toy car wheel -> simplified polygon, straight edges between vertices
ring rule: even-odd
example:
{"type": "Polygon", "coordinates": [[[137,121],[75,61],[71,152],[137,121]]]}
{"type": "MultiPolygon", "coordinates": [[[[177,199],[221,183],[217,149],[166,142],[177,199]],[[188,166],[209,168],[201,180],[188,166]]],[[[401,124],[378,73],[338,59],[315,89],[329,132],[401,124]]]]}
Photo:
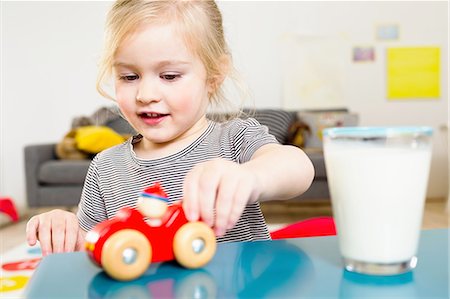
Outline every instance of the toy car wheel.
{"type": "Polygon", "coordinates": [[[198,268],[203,266],[211,260],[216,250],[216,241],[214,233],[211,228],[202,222],[191,222],[185,224],[176,232],[173,243],[174,253],[176,260],[183,266],[187,268],[198,268]]]}
{"type": "Polygon", "coordinates": [[[109,276],[118,280],[132,280],[142,275],[146,270],[150,264],[152,252],[151,245],[145,236],[141,232],[131,229],[125,229],[112,234],[106,241],[102,249],[101,260],[102,266],[109,276]]]}

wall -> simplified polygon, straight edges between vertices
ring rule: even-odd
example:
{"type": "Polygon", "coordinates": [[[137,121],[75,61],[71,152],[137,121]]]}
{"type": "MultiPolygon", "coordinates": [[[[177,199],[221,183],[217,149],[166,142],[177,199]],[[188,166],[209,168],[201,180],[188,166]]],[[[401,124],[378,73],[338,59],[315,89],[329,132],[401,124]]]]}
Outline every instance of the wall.
{"type": "Polygon", "coordinates": [[[345,62],[344,94],[347,108],[360,115],[360,124],[365,126],[380,125],[428,125],[435,129],[433,140],[434,148],[427,196],[432,198],[445,197],[448,192],[448,133],[446,129],[448,119],[448,3],[443,1],[432,2],[428,1],[334,1],[330,2],[317,1],[278,2],[221,2],[224,16],[226,32],[234,55],[236,64],[243,74],[253,93],[257,106],[264,107],[282,107],[282,90],[284,39],[286,33],[304,36],[322,36],[339,37],[346,43],[348,58],[345,62]],[[385,85],[385,48],[392,46],[425,46],[441,46],[441,95],[439,99],[429,100],[418,99],[413,101],[387,101],[385,85]],[[351,62],[351,50],[352,46],[375,46],[376,59],[374,63],[363,63],[356,64],[351,62]],[[396,41],[376,41],[375,36],[376,24],[399,24],[400,38],[396,41]]]}
{"type": "Polygon", "coordinates": [[[25,205],[25,189],[23,157],[23,146],[30,144],[55,142],[61,139],[70,127],[73,116],[88,115],[100,106],[109,103],[95,91],[95,83],[98,57],[102,46],[103,29],[106,13],[110,3],[89,1],[85,2],[61,2],[2,2],[2,19],[1,114],[0,118],[1,134],[1,166],[0,195],[13,197],[20,208],[25,205]]]}
{"type": "MultiPolygon", "coordinates": [[[[439,128],[447,123],[448,109],[448,41],[447,37],[448,7],[446,2],[385,2],[315,2],[219,2],[224,16],[224,25],[236,66],[253,94],[257,107],[281,107],[283,69],[281,59],[283,48],[282,36],[287,32],[305,35],[337,35],[345,37],[349,48],[349,56],[346,62],[345,94],[348,108],[360,114],[361,125],[430,125],[436,129],[434,154],[428,193],[429,197],[446,197],[448,184],[447,153],[447,137],[439,128]],[[431,101],[388,102],[385,97],[384,48],[399,45],[436,45],[442,47],[442,90],[440,99],[431,101]],[[376,47],[376,62],[369,64],[351,64],[350,49],[352,45],[372,45],[376,47]],[[384,22],[400,24],[400,40],[392,42],[376,42],[374,36],[375,25],[384,22]]],[[[25,206],[23,147],[28,144],[59,141],[70,126],[70,121],[74,116],[89,115],[99,106],[111,104],[107,100],[100,97],[95,90],[96,65],[102,44],[103,26],[109,2],[2,2],[2,47],[0,124],[1,128],[0,143],[1,166],[0,173],[0,194],[12,196],[21,208],[25,206]]]]}

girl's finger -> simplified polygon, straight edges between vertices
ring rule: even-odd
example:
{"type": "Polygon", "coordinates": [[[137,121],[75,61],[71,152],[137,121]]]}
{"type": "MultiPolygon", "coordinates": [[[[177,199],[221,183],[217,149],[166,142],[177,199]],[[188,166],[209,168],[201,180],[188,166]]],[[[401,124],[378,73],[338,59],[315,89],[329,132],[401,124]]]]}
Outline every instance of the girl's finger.
{"type": "Polygon", "coordinates": [[[83,250],[85,247],[85,235],[81,229],[78,229],[76,245],[75,244],[75,249],[76,251],[83,250]]]}
{"type": "Polygon", "coordinates": [[[245,181],[240,181],[236,189],[236,193],[234,194],[233,201],[228,217],[228,221],[226,225],[226,230],[233,228],[240,218],[244,210],[250,199],[251,195],[253,189],[249,183],[245,181]]]}
{"type": "Polygon", "coordinates": [[[64,244],[66,236],[65,231],[66,231],[66,227],[65,219],[63,218],[56,217],[51,219],[51,236],[53,252],[55,253],[59,253],[63,252],[64,248],[64,244]]]}
{"type": "Polygon", "coordinates": [[[37,231],[39,223],[39,218],[35,216],[34,216],[27,222],[26,229],[26,235],[27,241],[30,246],[34,246],[36,244],[37,240],[37,231]]]}
{"type": "Polygon", "coordinates": [[[39,217],[39,219],[38,232],[41,249],[43,256],[45,256],[51,253],[52,253],[52,248],[51,229],[50,222],[45,220],[44,217],[39,217]]]}
{"type": "Polygon", "coordinates": [[[228,219],[234,203],[233,200],[235,192],[237,191],[238,181],[234,176],[227,175],[222,178],[217,195],[216,204],[216,219],[214,227],[215,232],[217,236],[221,236],[225,234],[228,222],[228,219]]]}
{"type": "Polygon", "coordinates": [[[204,170],[199,176],[198,187],[199,185],[198,193],[199,199],[198,197],[200,213],[200,217],[205,223],[211,227],[214,225],[214,208],[216,200],[216,197],[220,181],[221,173],[215,167],[211,167],[204,170]]]}
{"type": "Polygon", "coordinates": [[[190,172],[188,173],[185,179],[183,187],[183,201],[182,203],[184,211],[188,220],[192,222],[193,221],[197,221],[199,218],[199,212],[198,189],[198,181],[199,171],[195,168],[190,172]]]}
{"type": "Polygon", "coordinates": [[[72,218],[68,218],[70,219],[66,219],[65,232],[64,252],[71,252],[76,250],[76,247],[78,239],[78,222],[73,220],[72,218]]]}

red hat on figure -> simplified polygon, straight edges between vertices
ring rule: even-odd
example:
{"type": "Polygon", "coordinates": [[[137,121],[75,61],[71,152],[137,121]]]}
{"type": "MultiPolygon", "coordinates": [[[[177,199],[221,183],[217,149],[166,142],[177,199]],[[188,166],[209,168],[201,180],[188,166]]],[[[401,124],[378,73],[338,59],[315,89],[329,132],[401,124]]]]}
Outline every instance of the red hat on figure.
{"type": "Polygon", "coordinates": [[[141,197],[158,199],[167,203],[168,201],[168,197],[167,195],[162,188],[159,182],[156,182],[156,183],[149,187],[144,190],[140,195],[141,197]]]}

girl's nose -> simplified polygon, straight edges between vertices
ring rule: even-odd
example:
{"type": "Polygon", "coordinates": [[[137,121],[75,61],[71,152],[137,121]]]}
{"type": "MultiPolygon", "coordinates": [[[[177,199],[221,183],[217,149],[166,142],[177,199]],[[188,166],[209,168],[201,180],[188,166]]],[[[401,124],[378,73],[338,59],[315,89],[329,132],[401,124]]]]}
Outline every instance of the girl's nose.
{"type": "Polygon", "coordinates": [[[157,102],[161,100],[159,98],[153,97],[141,96],[141,93],[138,93],[136,96],[136,101],[144,104],[152,102],[157,102]]]}
{"type": "Polygon", "coordinates": [[[142,80],[137,91],[136,96],[136,101],[143,103],[157,102],[161,100],[160,95],[158,91],[157,83],[156,82],[152,82],[149,80],[142,80]]]}

